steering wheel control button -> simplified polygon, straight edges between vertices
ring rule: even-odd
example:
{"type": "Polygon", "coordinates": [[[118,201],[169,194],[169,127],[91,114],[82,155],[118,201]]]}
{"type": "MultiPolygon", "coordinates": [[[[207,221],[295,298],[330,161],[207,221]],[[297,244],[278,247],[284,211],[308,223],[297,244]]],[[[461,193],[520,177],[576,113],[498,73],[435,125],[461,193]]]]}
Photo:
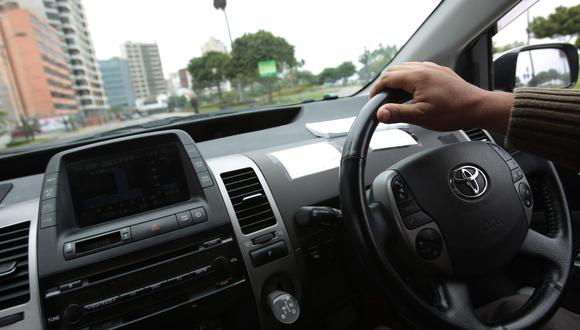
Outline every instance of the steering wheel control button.
{"type": "Polygon", "coordinates": [[[488,185],[488,180],[486,175],[482,170],[475,166],[471,165],[463,165],[452,170],[449,178],[450,184],[453,190],[460,198],[473,199],[480,197],[487,191],[488,185]]]}
{"type": "Polygon", "coordinates": [[[422,211],[419,211],[412,214],[403,217],[403,222],[406,228],[410,230],[413,229],[417,228],[426,224],[433,221],[433,219],[428,215],[422,211]]]}
{"type": "Polygon", "coordinates": [[[511,154],[504,149],[494,144],[489,144],[502,158],[505,161],[512,159],[511,154]]]}
{"type": "Polygon", "coordinates": [[[516,182],[522,179],[524,175],[522,170],[519,168],[515,168],[517,169],[513,169],[511,172],[513,182],[516,182]]]}
{"type": "Polygon", "coordinates": [[[252,263],[254,267],[258,267],[265,264],[288,255],[288,251],[284,241],[279,241],[270,245],[251,251],[250,256],[252,263]]]}
{"type": "Polygon", "coordinates": [[[436,258],[441,254],[443,247],[442,239],[439,233],[433,229],[427,228],[422,230],[417,234],[415,242],[417,252],[421,258],[428,260],[432,260],[436,258]]]}
{"type": "Polygon", "coordinates": [[[402,217],[405,217],[414,213],[420,211],[420,209],[415,201],[411,199],[408,200],[400,203],[399,202],[398,207],[399,211],[402,217]]]}
{"type": "Polygon", "coordinates": [[[526,207],[531,208],[533,205],[533,198],[531,190],[529,186],[524,182],[523,182],[519,184],[518,189],[519,194],[522,201],[526,207]]]}
{"type": "Polygon", "coordinates": [[[514,169],[518,168],[518,164],[514,161],[516,160],[511,159],[511,160],[506,161],[507,164],[510,169],[510,170],[514,170],[514,169]]]}
{"type": "Polygon", "coordinates": [[[392,181],[391,187],[397,203],[400,203],[407,200],[410,196],[407,188],[406,185],[400,176],[396,176],[392,181]]]}

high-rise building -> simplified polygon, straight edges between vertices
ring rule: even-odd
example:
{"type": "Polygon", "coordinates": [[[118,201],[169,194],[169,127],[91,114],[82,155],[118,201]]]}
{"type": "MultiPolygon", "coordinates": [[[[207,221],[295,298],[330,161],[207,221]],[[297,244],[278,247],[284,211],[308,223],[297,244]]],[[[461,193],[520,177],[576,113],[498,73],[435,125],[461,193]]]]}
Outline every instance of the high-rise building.
{"type": "Polygon", "coordinates": [[[95,115],[108,108],[107,101],[99,71],[94,49],[88,28],[85,12],[81,0],[0,0],[0,9],[15,5],[28,10],[40,18],[45,20],[58,31],[59,36],[64,43],[63,47],[71,74],[71,78],[80,109],[88,116],[95,115]]]}
{"type": "Polygon", "coordinates": [[[117,57],[106,60],[98,61],[105,89],[110,107],[135,108],[135,97],[130,76],[128,60],[117,57]]]}
{"type": "Polygon", "coordinates": [[[204,43],[201,48],[202,55],[204,55],[209,52],[211,51],[215,52],[226,53],[227,51],[226,45],[221,41],[212,36],[209,40],[204,43]]]}
{"type": "Polygon", "coordinates": [[[178,73],[179,81],[179,87],[188,89],[192,89],[192,79],[191,75],[187,69],[183,67],[183,69],[178,70],[177,75],[178,73]]]}
{"type": "Polygon", "coordinates": [[[67,59],[58,32],[44,20],[24,9],[13,8],[4,10],[0,18],[0,67],[4,96],[1,104],[9,106],[11,111],[9,118],[15,120],[20,117],[39,118],[72,114],[77,112],[78,107],[71,81],[67,59]]]}
{"type": "Polygon", "coordinates": [[[167,92],[167,84],[163,72],[160,56],[159,49],[156,43],[139,43],[127,42],[122,45],[122,56],[128,60],[132,84],[134,89],[136,98],[154,97],[167,92]]]}

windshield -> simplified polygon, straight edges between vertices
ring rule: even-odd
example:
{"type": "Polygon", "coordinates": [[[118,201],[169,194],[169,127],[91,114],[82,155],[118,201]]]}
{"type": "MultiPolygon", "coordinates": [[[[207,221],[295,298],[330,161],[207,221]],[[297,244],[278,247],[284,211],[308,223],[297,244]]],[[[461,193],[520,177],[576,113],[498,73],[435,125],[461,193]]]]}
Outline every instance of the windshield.
{"type": "Polygon", "coordinates": [[[346,97],[357,92],[380,72],[437,5],[439,1],[425,0],[390,1],[378,0],[341,1],[189,0],[167,0],[160,2],[137,0],[0,0],[0,153],[19,152],[56,143],[61,144],[81,139],[88,140],[97,136],[173,122],[176,117],[191,120],[213,114],[346,97]]]}

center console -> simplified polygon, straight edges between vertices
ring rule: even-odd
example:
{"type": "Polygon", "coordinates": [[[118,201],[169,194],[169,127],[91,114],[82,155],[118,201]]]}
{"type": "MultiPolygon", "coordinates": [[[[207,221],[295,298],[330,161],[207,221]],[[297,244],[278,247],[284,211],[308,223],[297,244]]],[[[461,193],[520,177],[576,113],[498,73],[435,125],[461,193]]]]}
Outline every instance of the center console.
{"type": "MultiPolygon", "coordinates": [[[[245,267],[224,201],[214,178],[190,136],[181,131],[164,131],[108,141],[65,151],[53,156],[46,169],[40,201],[38,239],[38,270],[45,329],[93,329],[122,327],[181,306],[191,306],[215,295],[247,286],[245,267]]],[[[227,303],[218,307],[227,308],[227,303]]]]}

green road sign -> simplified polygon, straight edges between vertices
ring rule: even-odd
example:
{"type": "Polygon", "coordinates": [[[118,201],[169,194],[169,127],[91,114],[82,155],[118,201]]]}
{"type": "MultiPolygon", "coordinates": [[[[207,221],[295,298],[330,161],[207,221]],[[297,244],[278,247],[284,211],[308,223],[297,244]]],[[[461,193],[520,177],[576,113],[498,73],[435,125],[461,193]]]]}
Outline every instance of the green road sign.
{"type": "Polygon", "coordinates": [[[262,61],[258,62],[258,68],[260,77],[276,77],[277,75],[276,62],[275,60],[265,60],[267,61],[262,61]]]}

